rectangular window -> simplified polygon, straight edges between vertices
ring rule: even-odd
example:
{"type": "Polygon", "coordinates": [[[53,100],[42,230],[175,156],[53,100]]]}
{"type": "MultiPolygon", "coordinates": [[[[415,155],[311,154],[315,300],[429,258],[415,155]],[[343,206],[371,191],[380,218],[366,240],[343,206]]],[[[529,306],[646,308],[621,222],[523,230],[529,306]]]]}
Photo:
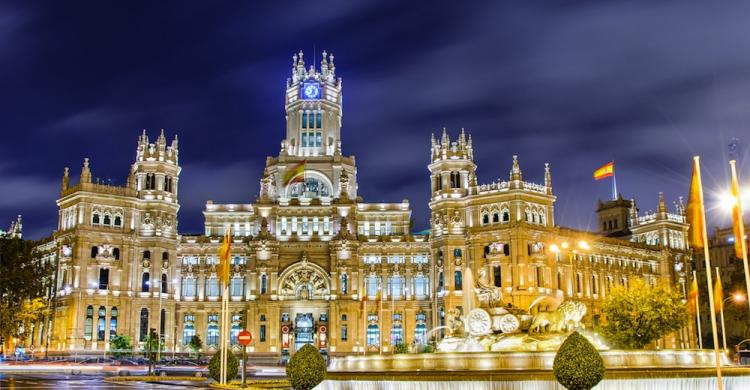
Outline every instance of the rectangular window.
{"type": "Polygon", "coordinates": [[[302,230],[304,234],[310,234],[309,228],[308,219],[307,217],[302,217],[302,230]]]}
{"type": "Polygon", "coordinates": [[[493,276],[494,286],[497,287],[502,287],[502,273],[501,266],[498,265],[493,267],[493,276]]]}
{"type": "Polygon", "coordinates": [[[183,297],[194,297],[196,294],[196,279],[193,277],[184,277],[182,280],[182,293],[183,297]]]}
{"type": "Polygon", "coordinates": [[[322,114],[321,112],[317,112],[316,115],[316,128],[320,129],[321,127],[322,129],[322,114]]]}
{"type": "Polygon", "coordinates": [[[286,217],[281,217],[281,228],[282,234],[286,234],[287,230],[287,221],[286,217]]]}
{"type": "Polygon", "coordinates": [[[455,272],[454,270],[454,288],[457,292],[462,290],[462,274],[460,270],[456,270],[455,272]]]}
{"type": "Polygon", "coordinates": [[[316,146],[318,147],[322,146],[322,133],[320,132],[316,132],[315,134],[316,140],[316,146]]]}
{"type": "Polygon", "coordinates": [[[341,328],[341,341],[345,341],[344,342],[348,340],[348,333],[347,324],[343,324],[341,328]]]}
{"type": "Polygon", "coordinates": [[[314,232],[318,232],[319,230],[319,221],[318,217],[313,217],[312,222],[312,231],[314,232]]]}
{"type": "Polygon", "coordinates": [[[379,221],[376,221],[374,224],[374,233],[376,236],[380,236],[381,234],[381,226],[379,221]]]}
{"type": "Polygon", "coordinates": [[[540,287],[544,287],[545,283],[544,282],[544,269],[541,265],[536,267],[537,281],[537,286],[540,287]]]}
{"type": "Polygon", "coordinates": [[[266,325],[260,325],[260,342],[265,342],[266,340],[266,325]]]}
{"type": "Polygon", "coordinates": [[[329,232],[330,230],[330,224],[329,217],[324,217],[323,228],[324,232],[329,232]]]}
{"type": "Polygon", "coordinates": [[[370,222],[366,221],[364,223],[364,234],[365,236],[369,236],[369,223],[370,222]]]}

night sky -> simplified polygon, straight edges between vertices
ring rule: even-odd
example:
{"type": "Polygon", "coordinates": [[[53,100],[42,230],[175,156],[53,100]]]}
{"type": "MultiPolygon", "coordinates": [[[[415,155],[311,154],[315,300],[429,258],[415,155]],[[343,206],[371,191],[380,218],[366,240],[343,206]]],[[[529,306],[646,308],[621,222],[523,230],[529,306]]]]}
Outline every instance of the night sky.
{"type": "MultiPolygon", "coordinates": [[[[669,203],[688,191],[692,154],[703,155],[708,208],[728,181],[727,146],[738,137],[741,155],[750,152],[750,2],[627,1],[485,2],[469,2],[351,1],[268,2],[266,7],[253,2],[25,1],[0,3],[0,154],[0,228],[23,213],[27,238],[49,236],[58,221],[56,205],[63,168],[68,165],[76,182],[84,157],[91,157],[93,176],[122,185],[135,156],[136,137],[146,128],[152,141],[163,127],[169,138],[180,135],[180,232],[201,232],[205,201],[247,203],[255,200],[266,155],[277,155],[285,130],[283,95],[294,52],[304,50],[307,63],[325,49],[335,55],[337,71],[344,84],[343,152],[357,157],[360,196],[371,202],[410,200],[419,230],[428,227],[430,134],[446,127],[454,138],[463,127],[473,135],[479,182],[507,179],[513,154],[518,154],[525,180],[543,183],[543,164],[550,161],[556,200],[556,220],[559,225],[595,229],[595,200],[610,196],[610,181],[593,182],[592,171],[614,158],[619,189],[625,197],[635,197],[642,212],[655,209],[658,191],[664,191],[669,203]]],[[[729,224],[728,216],[714,211],[711,224],[729,224]]],[[[748,173],[750,158],[743,159],[741,169],[748,173]]]]}

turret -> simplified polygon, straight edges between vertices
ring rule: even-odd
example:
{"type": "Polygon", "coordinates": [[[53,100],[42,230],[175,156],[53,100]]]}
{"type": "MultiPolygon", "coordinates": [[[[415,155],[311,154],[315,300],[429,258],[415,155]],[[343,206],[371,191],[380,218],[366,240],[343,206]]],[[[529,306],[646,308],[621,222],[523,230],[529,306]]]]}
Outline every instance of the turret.
{"type": "Polygon", "coordinates": [[[668,212],[663,192],[659,192],[658,195],[657,215],[657,219],[662,220],[666,220],[667,218],[667,212],[668,212]]]}
{"type": "Polygon", "coordinates": [[[287,137],[282,143],[281,154],[291,156],[328,156],[341,155],[340,132],[342,117],[341,103],[342,99],[342,80],[335,77],[335,66],[333,60],[333,56],[324,51],[319,70],[312,64],[306,70],[302,51],[293,56],[292,77],[287,80],[286,101],[287,137]]]}
{"type": "Polygon", "coordinates": [[[150,199],[170,199],[176,202],[179,174],[181,169],[179,165],[178,140],[176,135],[169,146],[163,128],[155,143],[150,143],[145,130],[139,138],[137,145],[136,160],[132,166],[128,180],[128,186],[137,190],[140,198],[150,199]]]}
{"type": "Polygon", "coordinates": [[[453,194],[467,195],[470,187],[476,185],[476,166],[473,161],[473,153],[471,135],[467,136],[463,128],[456,140],[452,142],[446,130],[444,128],[439,143],[435,138],[434,133],[431,137],[431,162],[428,167],[431,174],[431,187],[434,195],[440,192],[449,192],[453,194]]]}
{"type": "Polygon", "coordinates": [[[619,193],[617,199],[603,202],[599,199],[597,210],[600,232],[610,237],[622,237],[630,235],[630,222],[632,218],[632,212],[631,210],[634,206],[631,200],[624,199],[619,193]]]}

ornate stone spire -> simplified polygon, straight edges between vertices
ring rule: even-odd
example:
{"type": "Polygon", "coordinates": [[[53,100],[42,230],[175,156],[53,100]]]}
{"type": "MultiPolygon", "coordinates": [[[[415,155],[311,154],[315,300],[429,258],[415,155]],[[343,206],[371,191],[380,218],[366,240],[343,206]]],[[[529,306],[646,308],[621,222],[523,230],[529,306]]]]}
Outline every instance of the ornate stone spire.
{"type": "Polygon", "coordinates": [[[510,180],[513,181],[518,181],[522,180],[522,173],[519,164],[517,155],[513,155],[513,163],[512,168],[510,171],[510,180]]]}
{"type": "Polygon", "coordinates": [[[89,166],[89,158],[84,158],[83,168],[82,169],[80,177],[80,183],[91,183],[91,172],[89,166]]]}
{"type": "Polygon", "coordinates": [[[630,212],[631,226],[637,226],[638,224],[638,209],[636,203],[635,198],[631,198],[631,207],[630,212]]]}
{"type": "Polygon", "coordinates": [[[662,219],[666,219],[667,217],[667,210],[666,203],[665,201],[663,192],[659,192],[658,204],[657,209],[657,218],[662,219]]]}
{"type": "Polygon", "coordinates": [[[127,179],[127,187],[132,189],[135,190],[136,188],[136,182],[135,171],[136,167],[134,163],[131,167],[130,172],[127,179]]]}
{"type": "Polygon", "coordinates": [[[552,181],[551,176],[550,167],[549,162],[545,163],[545,172],[544,177],[547,194],[552,194],[552,181]]]}
{"type": "Polygon", "coordinates": [[[68,189],[69,185],[69,169],[70,168],[66,167],[64,169],[64,174],[62,180],[61,190],[64,191],[65,191],[68,189]]]}

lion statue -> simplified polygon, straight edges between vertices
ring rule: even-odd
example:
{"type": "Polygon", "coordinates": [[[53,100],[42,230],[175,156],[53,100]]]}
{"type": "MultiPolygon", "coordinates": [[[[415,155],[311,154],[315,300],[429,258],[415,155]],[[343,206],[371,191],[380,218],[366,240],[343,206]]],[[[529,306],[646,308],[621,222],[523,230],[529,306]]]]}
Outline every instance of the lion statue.
{"type": "Polygon", "coordinates": [[[534,316],[533,322],[529,328],[529,333],[540,333],[561,332],[564,325],[564,315],[558,310],[551,312],[541,312],[534,316]]]}
{"type": "Polygon", "coordinates": [[[553,312],[540,312],[535,316],[529,329],[529,332],[541,333],[558,332],[566,332],[584,326],[581,321],[587,311],[586,305],[582,302],[568,300],[564,302],[553,312]]]}
{"type": "Polygon", "coordinates": [[[587,306],[582,302],[578,301],[566,300],[556,309],[563,314],[563,325],[566,331],[569,331],[581,327],[585,327],[581,321],[587,312],[587,306]]]}

